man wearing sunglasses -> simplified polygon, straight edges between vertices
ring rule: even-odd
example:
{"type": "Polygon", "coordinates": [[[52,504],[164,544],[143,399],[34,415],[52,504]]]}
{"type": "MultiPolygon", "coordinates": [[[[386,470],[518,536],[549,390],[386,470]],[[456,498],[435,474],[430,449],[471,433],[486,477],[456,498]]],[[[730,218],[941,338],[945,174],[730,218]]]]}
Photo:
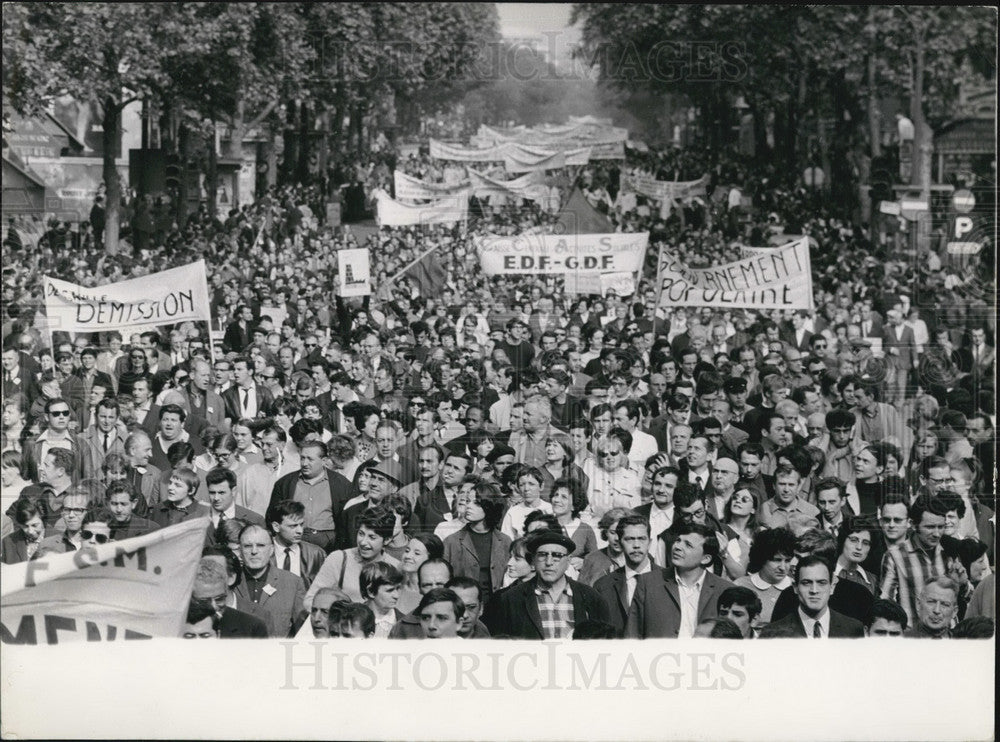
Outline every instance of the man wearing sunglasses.
{"type": "Polygon", "coordinates": [[[23,456],[26,477],[33,482],[40,482],[41,465],[49,451],[60,448],[70,452],[74,462],[68,470],[69,475],[75,473],[80,459],[79,443],[69,430],[72,411],[69,403],[60,397],[47,400],[44,407],[45,421],[45,430],[33,440],[26,444],[23,456]]]}

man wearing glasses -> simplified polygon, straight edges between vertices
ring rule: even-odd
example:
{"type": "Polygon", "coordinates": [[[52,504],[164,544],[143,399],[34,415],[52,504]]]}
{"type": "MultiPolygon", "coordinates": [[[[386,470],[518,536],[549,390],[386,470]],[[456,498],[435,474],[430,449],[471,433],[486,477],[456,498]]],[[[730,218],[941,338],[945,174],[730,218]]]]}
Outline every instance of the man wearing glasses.
{"type": "MultiPolygon", "coordinates": [[[[87,512],[89,500],[89,494],[86,488],[78,486],[72,490],[64,497],[61,509],[56,512],[61,517],[55,526],[58,530],[61,524],[61,532],[45,538],[40,543],[36,557],[43,556],[48,553],[63,553],[77,550],[83,546],[84,540],[82,533],[84,517],[87,512]]],[[[108,529],[107,535],[111,534],[108,529]]]]}
{"type": "Polygon", "coordinates": [[[533,566],[536,576],[530,580],[516,584],[496,594],[488,606],[483,618],[492,635],[515,639],[571,639],[575,627],[585,621],[608,622],[610,618],[606,603],[593,588],[566,577],[570,555],[577,545],[560,531],[542,530],[531,535],[526,544],[526,558],[533,566]]]}
{"type": "MultiPolygon", "coordinates": [[[[72,415],[70,405],[65,399],[58,397],[48,400],[45,404],[46,429],[32,441],[25,445],[23,457],[25,473],[28,479],[34,482],[39,482],[42,462],[52,449],[63,449],[69,452],[72,462],[80,459],[78,442],[69,430],[70,420],[72,415]]],[[[72,475],[77,469],[72,463],[67,472],[72,475]]]]}

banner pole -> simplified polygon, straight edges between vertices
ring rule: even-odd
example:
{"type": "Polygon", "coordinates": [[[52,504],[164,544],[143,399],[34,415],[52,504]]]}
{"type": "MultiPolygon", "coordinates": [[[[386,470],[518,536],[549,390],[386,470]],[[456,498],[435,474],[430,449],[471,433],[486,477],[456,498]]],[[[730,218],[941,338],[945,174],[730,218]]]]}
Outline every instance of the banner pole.
{"type": "Polygon", "coordinates": [[[437,249],[439,245],[435,245],[422,253],[416,258],[399,271],[392,277],[388,279],[387,283],[392,283],[394,282],[410,269],[418,263],[425,257],[437,249]]]}

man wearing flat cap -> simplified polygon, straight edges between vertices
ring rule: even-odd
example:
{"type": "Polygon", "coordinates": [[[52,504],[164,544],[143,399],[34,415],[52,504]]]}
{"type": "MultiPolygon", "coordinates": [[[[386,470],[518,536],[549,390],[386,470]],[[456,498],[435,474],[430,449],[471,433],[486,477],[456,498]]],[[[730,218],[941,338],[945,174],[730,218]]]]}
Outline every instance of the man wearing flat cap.
{"type": "Polygon", "coordinates": [[[402,483],[402,468],[398,463],[391,461],[383,461],[373,468],[369,469],[370,480],[369,489],[366,496],[359,496],[349,501],[345,506],[342,517],[342,527],[338,529],[338,548],[347,549],[355,546],[359,520],[365,511],[385,501],[388,497],[397,493],[402,483]]]}
{"type": "Polygon", "coordinates": [[[576,547],[575,543],[562,532],[554,530],[542,530],[532,534],[527,543],[526,556],[535,569],[535,578],[516,584],[494,595],[488,606],[483,619],[493,636],[515,639],[571,639],[575,626],[585,621],[609,622],[609,615],[606,603],[593,588],[566,577],[570,556],[576,547]]]}

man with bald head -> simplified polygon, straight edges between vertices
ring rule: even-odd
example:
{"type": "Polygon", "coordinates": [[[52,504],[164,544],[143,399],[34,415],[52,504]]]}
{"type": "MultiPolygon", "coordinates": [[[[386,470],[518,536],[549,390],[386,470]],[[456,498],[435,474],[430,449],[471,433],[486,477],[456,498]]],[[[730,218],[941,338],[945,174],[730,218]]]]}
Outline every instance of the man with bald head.
{"type": "Polygon", "coordinates": [[[189,381],[181,389],[188,401],[189,417],[203,419],[209,425],[223,430],[225,423],[225,412],[224,403],[220,395],[212,389],[212,367],[206,360],[199,358],[194,358],[190,360],[189,381]]]}
{"type": "Polygon", "coordinates": [[[541,395],[535,395],[526,400],[524,407],[523,429],[511,433],[508,444],[515,452],[517,462],[534,467],[542,467],[546,462],[545,444],[549,437],[570,442],[567,434],[553,427],[551,423],[552,411],[550,401],[541,395]]]}
{"type": "Polygon", "coordinates": [[[734,493],[736,484],[739,478],[739,467],[736,460],[727,456],[720,456],[711,469],[711,487],[705,502],[707,510],[720,522],[724,522],[726,506],[734,493]]]}

